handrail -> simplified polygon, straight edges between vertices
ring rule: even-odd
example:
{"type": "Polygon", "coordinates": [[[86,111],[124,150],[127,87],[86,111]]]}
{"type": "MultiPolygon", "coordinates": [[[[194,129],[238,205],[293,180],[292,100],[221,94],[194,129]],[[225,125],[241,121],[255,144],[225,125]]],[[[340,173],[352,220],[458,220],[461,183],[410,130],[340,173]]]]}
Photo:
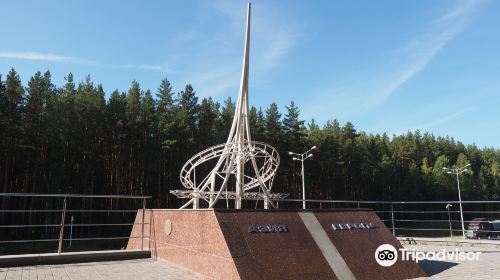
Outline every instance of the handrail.
{"type": "Polygon", "coordinates": [[[71,240],[79,241],[88,240],[114,240],[132,238],[141,238],[141,249],[144,249],[144,244],[145,232],[144,227],[146,223],[144,216],[146,200],[152,197],[148,195],[111,195],[79,194],[54,194],[32,193],[0,193],[0,198],[15,197],[31,197],[54,198],[63,199],[62,209],[1,209],[0,213],[8,214],[23,213],[60,213],[60,220],[59,224],[54,224],[50,223],[44,224],[30,224],[0,225],[0,229],[5,228],[20,228],[59,227],[59,234],[58,238],[33,239],[15,240],[0,240],[0,244],[5,243],[41,242],[58,241],[58,246],[57,250],[58,254],[62,253],[63,241],[69,239],[64,237],[64,229],[67,227],[83,227],[122,226],[141,225],[141,236],[123,237],[85,237],[73,238],[71,233],[69,238],[71,247],[71,240]],[[138,209],[133,210],[127,209],[122,210],[114,209],[68,209],[67,206],[70,198],[118,199],[124,199],[135,200],[140,199],[141,207],[143,211],[142,218],[140,222],[136,224],[135,220],[131,223],[81,223],[75,224],[71,223],[71,225],[65,223],[66,217],[66,213],[71,212],[78,212],[82,213],[93,212],[118,213],[116,212],[127,213],[137,212],[138,209]]]}
{"type": "Polygon", "coordinates": [[[0,197],[4,196],[11,197],[52,197],[65,198],[63,197],[72,198],[114,198],[135,199],[151,199],[151,196],[145,195],[96,195],[90,194],[92,195],[84,194],[51,194],[31,193],[0,193],[0,197]]]}
{"type": "MultiPolygon", "coordinates": [[[[95,223],[89,224],[91,223],[88,223],[84,224],[74,224],[70,225],[66,224],[63,226],[68,227],[72,226],[75,227],[83,227],[104,226],[125,226],[142,225],[142,223],[95,223]]],[[[62,225],[58,224],[21,224],[17,225],[0,225],[0,228],[16,228],[35,227],[59,227],[62,225]]],[[[143,224],[147,225],[150,223],[145,223],[143,224]]]]}
{"type": "MultiPolygon", "coordinates": [[[[430,201],[410,201],[338,200],[306,199],[306,202],[309,207],[322,209],[331,207],[338,208],[348,207],[365,208],[371,208],[374,212],[380,216],[381,220],[392,232],[394,236],[405,236],[409,235],[413,237],[432,236],[434,237],[447,235],[452,237],[457,233],[461,233],[459,237],[478,239],[500,239],[500,231],[487,228],[481,230],[477,230],[465,228],[466,230],[458,229],[457,225],[464,223],[469,223],[473,222],[473,218],[485,218],[485,222],[490,222],[494,220],[500,220],[500,200],[480,201],[482,200],[464,200],[460,201],[452,200],[430,201]],[[467,218],[457,219],[456,215],[461,212],[457,209],[445,209],[445,205],[450,204],[456,205],[461,203],[466,208],[462,212],[467,218]]],[[[302,203],[303,199],[294,199],[286,198],[277,200],[282,207],[298,207],[298,203],[302,203]]]]}
{"type": "MultiPolygon", "coordinates": [[[[460,203],[460,201],[451,200],[439,201],[372,201],[340,200],[332,200],[310,199],[306,199],[305,202],[326,203],[349,203],[372,204],[432,204],[455,203],[460,203]]],[[[494,201],[466,201],[462,200],[461,203],[500,203],[500,200],[494,201]]],[[[276,199],[277,201],[290,202],[302,202],[302,199],[293,199],[285,198],[283,199],[276,199]]]]}

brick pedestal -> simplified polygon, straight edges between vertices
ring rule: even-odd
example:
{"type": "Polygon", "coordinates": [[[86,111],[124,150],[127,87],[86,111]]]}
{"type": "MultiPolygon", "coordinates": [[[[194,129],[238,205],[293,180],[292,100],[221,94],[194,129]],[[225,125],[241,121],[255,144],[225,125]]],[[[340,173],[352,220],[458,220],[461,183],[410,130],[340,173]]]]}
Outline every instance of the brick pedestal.
{"type": "MultiPolygon", "coordinates": [[[[404,279],[425,276],[424,272],[414,262],[398,260],[394,265],[387,267],[378,266],[374,256],[376,248],[383,243],[390,244],[397,248],[403,248],[373,211],[367,209],[309,210],[183,210],[151,209],[144,212],[144,248],[150,250],[153,256],[181,266],[213,279],[382,279],[404,279]],[[355,224],[358,223],[372,223],[376,228],[367,228],[334,230],[331,224],[355,224]]],[[[142,209],[137,215],[127,249],[141,249],[142,221],[142,209]]]]}

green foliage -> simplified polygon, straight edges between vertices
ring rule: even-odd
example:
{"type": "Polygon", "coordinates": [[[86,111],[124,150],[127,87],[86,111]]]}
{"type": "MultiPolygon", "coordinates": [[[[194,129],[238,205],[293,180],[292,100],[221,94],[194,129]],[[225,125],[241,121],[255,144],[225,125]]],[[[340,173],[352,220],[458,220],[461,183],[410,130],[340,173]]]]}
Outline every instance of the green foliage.
{"type": "Polygon", "coordinates": [[[219,132],[220,132],[218,136],[219,142],[223,142],[228,136],[232,123],[235,110],[235,104],[232,100],[230,96],[224,101],[224,105],[222,108],[219,121],[217,123],[217,128],[219,132]]]}
{"type": "MultiPolygon", "coordinates": [[[[155,96],[148,90],[143,91],[135,80],[126,93],[115,91],[107,97],[101,85],[94,85],[89,75],[77,85],[71,72],[65,77],[66,83],[59,88],[52,84],[50,72],[36,72],[24,88],[16,71],[11,69],[4,80],[0,75],[0,185],[3,192],[91,193],[108,194],[148,194],[154,197],[151,207],[178,207],[181,202],[169,194],[169,190],[180,188],[179,173],[182,166],[189,157],[208,147],[225,141],[233,119],[235,104],[230,97],[222,105],[209,98],[199,100],[191,84],[176,94],[167,78],[161,81],[155,96]]],[[[281,164],[272,191],[291,193],[291,198],[301,198],[299,167],[288,155],[288,151],[302,152],[315,144],[318,148],[312,159],[306,161],[306,179],[309,199],[395,200],[436,200],[456,199],[456,177],[443,171],[443,167],[458,167],[471,164],[471,170],[461,175],[462,199],[500,199],[500,151],[492,148],[479,149],[474,145],[466,146],[450,137],[436,137],[428,133],[422,134],[418,131],[396,136],[368,134],[357,130],[350,121],[342,125],[336,120],[330,120],[321,128],[313,119],[305,126],[296,103],[290,102],[283,117],[275,102],[266,109],[250,107],[249,118],[253,140],[267,142],[277,148],[281,156],[281,164]]]]}
{"type": "Polygon", "coordinates": [[[220,114],[219,109],[220,105],[214,102],[211,97],[209,98],[204,98],[201,103],[199,107],[198,137],[200,144],[200,149],[203,149],[209,146],[216,144],[218,139],[218,133],[216,125],[220,114]]]}
{"type": "Polygon", "coordinates": [[[283,123],[283,131],[286,138],[288,142],[293,143],[297,143],[301,142],[301,138],[306,135],[305,130],[304,124],[305,120],[300,120],[299,117],[300,111],[292,100],[290,106],[286,106],[287,112],[284,118],[283,123]]]}
{"type": "Polygon", "coordinates": [[[265,134],[266,140],[281,143],[283,138],[284,133],[281,118],[281,114],[279,113],[277,104],[273,102],[266,111],[265,122],[265,134]]]}

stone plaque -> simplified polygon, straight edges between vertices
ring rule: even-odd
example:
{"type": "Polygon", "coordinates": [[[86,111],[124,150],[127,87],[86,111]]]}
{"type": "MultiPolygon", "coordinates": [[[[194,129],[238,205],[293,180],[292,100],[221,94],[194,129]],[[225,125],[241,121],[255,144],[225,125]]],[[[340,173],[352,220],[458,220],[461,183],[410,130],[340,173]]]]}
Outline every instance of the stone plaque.
{"type": "Polygon", "coordinates": [[[166,219],[164,223],[164,230],[167,235],[170,235],[172,232],[172,224],[170,219],[166,219]]]}

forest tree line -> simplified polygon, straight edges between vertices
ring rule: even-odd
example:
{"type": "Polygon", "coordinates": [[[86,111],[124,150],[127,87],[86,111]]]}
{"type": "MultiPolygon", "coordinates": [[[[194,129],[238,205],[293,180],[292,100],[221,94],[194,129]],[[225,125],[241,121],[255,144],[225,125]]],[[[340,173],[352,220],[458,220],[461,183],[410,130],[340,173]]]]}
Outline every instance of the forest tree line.
{"type": "MultiPolygon", "coordinates": [[[[187,84],[182,91],[174,92],[168,79],[162,80],[156,90],[142,89],[137,81],[133,81],[128,92],[114,91],[108,94],[88,76],[85,80],[77,83],[70,72],[65,78],[65,84],[59,87],[53,84],[50,72],[36,72],[24,85],[15,69],[11,69],[5,77],[0,76],[0,192],[98,194],[128,195],[145,194],[154,197],[149,203],[152,207],[176,208],[183,202],[169,194],[170,190],[182,188],[179,181],[179,172],[186,160],[203,149],[226,141],[235,109],[234,99],[228,98],[221,104],[210,98],[199,99],[193,87],[187,84]]],[[[462,198],[466,200],[498,200],[500,196],[500,150],[463,144],[450,137],[437,137],[429,133],[411,132],[402,135],[370,134],[356,130],[352,123],[339,124],[337,120],[328,121],[321,127],[312,120],[306,123],[300,116],[300,109],[292,102],[281,112],[275,102],[265,108],[251,107],[250,116],[252,139],[269,143],[277,149],[281,157],[281,164],[272,191],[290,193],[290,198],[301,198],[300,165],[291,159],[287,151],[301,152],[316,144],[317,148],[312,159],[306,162],[306,185],[308,198],[345,200],[456,200],[456,179],[443,171],[443,167],[458,167],[471,163],[471,170],[461,176],[462,198]]]]}

